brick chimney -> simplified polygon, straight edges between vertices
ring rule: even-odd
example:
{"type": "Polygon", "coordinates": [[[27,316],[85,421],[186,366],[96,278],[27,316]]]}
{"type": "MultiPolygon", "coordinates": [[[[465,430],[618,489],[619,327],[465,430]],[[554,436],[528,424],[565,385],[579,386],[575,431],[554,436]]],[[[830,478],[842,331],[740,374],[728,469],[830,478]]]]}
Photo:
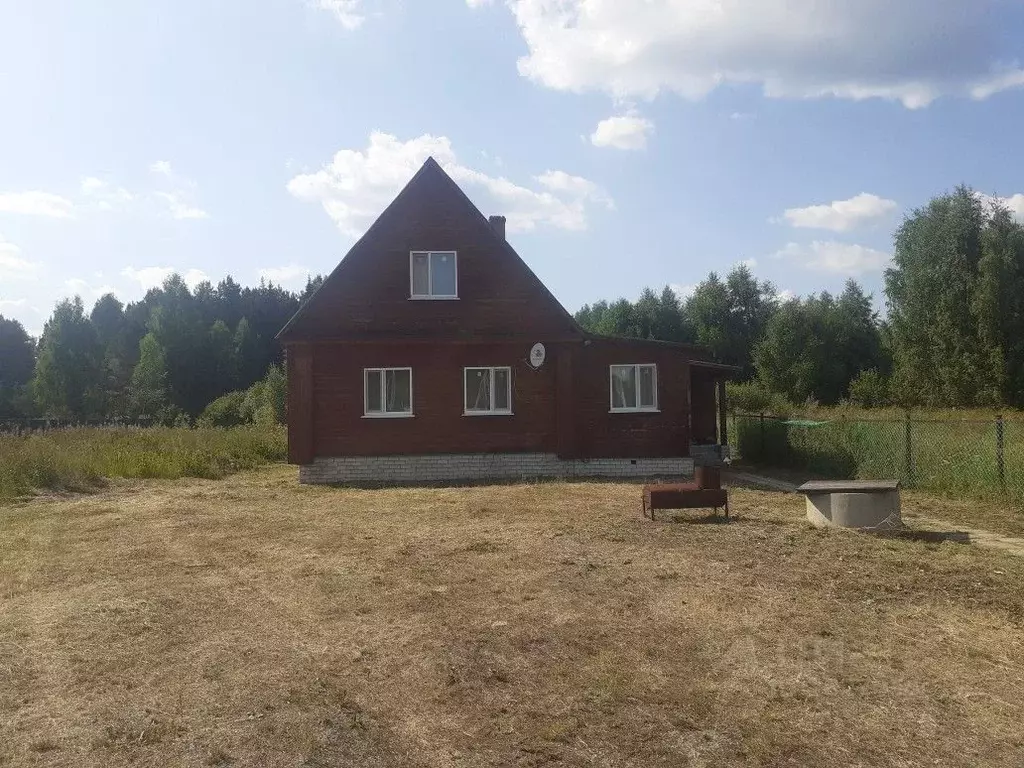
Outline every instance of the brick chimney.
{"type": "Polygon", "coordinates": [[[503,241],[506,239],[506,216],[493,215],[489,217],[490,225],[503,241]]]}

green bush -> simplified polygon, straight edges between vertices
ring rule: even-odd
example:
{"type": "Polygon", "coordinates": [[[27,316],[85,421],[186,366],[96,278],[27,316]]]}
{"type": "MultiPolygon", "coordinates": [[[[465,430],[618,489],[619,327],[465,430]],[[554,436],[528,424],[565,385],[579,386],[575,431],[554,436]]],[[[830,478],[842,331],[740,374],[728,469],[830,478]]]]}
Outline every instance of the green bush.
{"type": "Polygon", "coordinates": [[[246,422],[261,425],[267,425],[285,423],[286,417],[287,379],[279,366],[271,366],[264,379],[250,387],[245,393],[245,397],[242,409],[242,415],[246,422]]]}
{"type": "Polygon", "coordinates": [[[851,381],[849,388],[849,399],[854,405],[865,408],[885,407],[890,404],[889,384],[886,378],[876,369],[864,370],[851,381]]]}
{"type": "Polygon", "coordinates": [[[167,478],[196,477],[216,479],[233,472],[284,460],[286,456],[286,432],[280,426],[266,427],[207,428],[187,429],[159,427],[145,429],[131,428],[79,428],[36,433],[28,436],[0,436],[0,500],[16,498],[43,489],[81,491],[101,486],[106,478],[167,478]]]}
{"type": "Polygon", "coordinates": [[[247,392],[241,391],[234,391],[217,398],[206,407],[198,419],[198,425],[206,427],[232,427],[244,424],[247,420],[243,414],[243,408],[247,392]]]}
{"type": "Polygon", "coordinates": [[[198,419],[199,425],[227,427],[248,424],[267,426],[284,423],[286,419],[287,380],[280,366],[272,365],[263,379],[255,383],[249,389],[230,392],[218,398],[208,405],[198,419]]]}
{"type": "Polygon", "coordinates": [[[783,395],[773,392],[757,380],[743,383],[726,382],[726,394],[729,407],[733,412],[742,413],[767,413],[775,415],[785,415],[790,412],[792,406],[783,395]]]}

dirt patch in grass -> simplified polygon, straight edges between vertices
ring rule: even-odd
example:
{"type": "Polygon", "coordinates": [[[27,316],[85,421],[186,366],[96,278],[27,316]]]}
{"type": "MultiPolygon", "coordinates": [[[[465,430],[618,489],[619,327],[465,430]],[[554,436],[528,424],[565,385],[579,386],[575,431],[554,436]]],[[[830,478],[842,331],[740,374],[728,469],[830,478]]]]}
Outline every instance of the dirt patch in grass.
{"type": "Polygon", "coordinates": [[[42,500],[0,511],[0,765],[448,766],[641,765],[1020,765],[1024,758],[1024,633],[1024,560],[969,545],[811,530],[802,522],[803,499],[796,495],[736,490],[730,525],[693,525],[700,512],[655,524],[640,518],[638,487],[624,484],[546,484],[458,489],[361,491],[297,486],[294,469],[273,467],[215,482],[191,480],[118,484],[87,498],[42,500]]]}
{"type": "Polygon", "coordinates": [[[918,518],[948,523],[950,528],[977,529],[988,531],[1005,536],[1024,537],[1024,509],[1020,505],[1010,501],[975,499],[954,499],[940,498],[915,492],[903,492],[901,501],[905,519],[911,524],[918,518]]]}

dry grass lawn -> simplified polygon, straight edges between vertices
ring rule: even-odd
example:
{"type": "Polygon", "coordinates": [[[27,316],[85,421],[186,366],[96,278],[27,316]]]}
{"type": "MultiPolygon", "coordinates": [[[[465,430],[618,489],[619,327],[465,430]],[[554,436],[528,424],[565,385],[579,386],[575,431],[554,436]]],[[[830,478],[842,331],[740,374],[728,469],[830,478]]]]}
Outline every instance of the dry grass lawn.
{"type": "Polygon", "coordinates": [[[698,513],[655,524],[640,519],[636,485],[548,484],[465,489],[360,491],[296,486],[294,469],[274,467],[217,481],[190,480],[119,483],[95,495],[41,499],[0,510],[0,765],[95,766],[810,766],[1023,765],[1024,761],[1024,558],[963,544],[809,530],[800,496],[736,490],[732,525],[701,523],[698,513]]]}

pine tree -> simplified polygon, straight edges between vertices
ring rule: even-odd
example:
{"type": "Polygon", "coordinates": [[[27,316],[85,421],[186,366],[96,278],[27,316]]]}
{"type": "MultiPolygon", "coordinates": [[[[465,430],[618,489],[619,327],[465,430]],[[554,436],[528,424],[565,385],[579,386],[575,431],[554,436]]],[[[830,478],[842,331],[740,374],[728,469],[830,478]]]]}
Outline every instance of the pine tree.
{"type": "Polygon", "coordinates": [[[46,323],[41,339],[33,386],[39,408],[47,416],[78,419],[99,418],[103,415],[102,390],[102,350],[91,322],[85,314],[81,298],[77,297],[59,302],[50,320],[46,323]]]}
{"type": "Polygon", "coordinates": [[[27,415],[28,386],[33,374],[35,363],[35,344],[20,322],[0,316],[0,418],[8,418],[27,415]]]}
{"type": "Polygon", "coordinates": [[[131,411],[133,416],[159,419],[163,418],[169,404],[167,381],[168,377],[165,353],[155,335],[151,331],[141,339],[139,360],[132,373],[130,388],[131,411]]]}

